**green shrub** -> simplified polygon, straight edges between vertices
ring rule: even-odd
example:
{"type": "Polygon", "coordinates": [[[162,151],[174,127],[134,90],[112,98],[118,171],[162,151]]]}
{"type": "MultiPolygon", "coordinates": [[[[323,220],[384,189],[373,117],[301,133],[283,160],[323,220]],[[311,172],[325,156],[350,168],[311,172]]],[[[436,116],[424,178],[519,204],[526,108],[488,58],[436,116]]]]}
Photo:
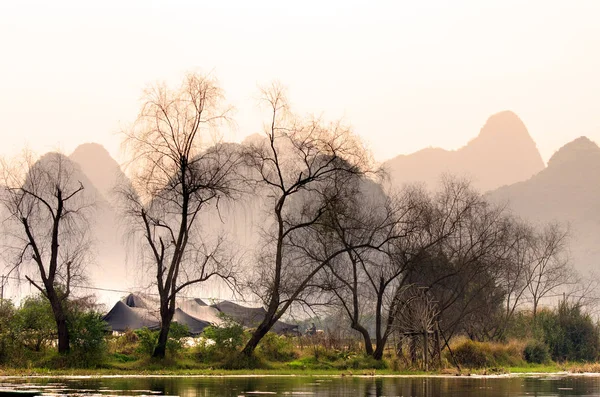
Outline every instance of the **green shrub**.
{"type": "Polygon", "coordinates": [[[580,306],[562,302],[556,311],[542,311],[538,314],[537,323],[541,328],[543,332],[543,340],[548,346],[553,360],[558,361],[594,361],[598,359],[600,352],[600,339],[599,330],[589,315],[582,312],[580,306]]]}
{"type": "Polygon", "coordinates": [[[69,320],[71,352],[71,366],[90,367],[96,367],[102,363],[106,349],[105,333],[107,325],[102,319],[102,314],[92,311],[72,313],[69,320]]]}
{"type": "Polygon", "coordinates": [[[215,348],[229,350],[237,350],[244,344],[245,340],[244,330],[242,326],[236,323],[226,323],[222,325],[212,325],[205,328],[202,335],[206,338],[213,341],[215,348]]]}
{"type": "Polygon", "coordinates": [[[525,347],[523,352],[525,360],[529,363],[533,363],[540,364],[547,363],[550,359],[550,355],[548,347],[545,343],[536,340],[528,343],[525,347]]]}
{"type": "Polygon", "coordinates": [[[56,325],[52,310],[49,301],[42,295],[26,298],[21,304],[20,308],[16,311],[14,322],[15,331],[19,336],[19,341],[27,348],[34,351],[41,351],[56,335],[56,325]]]}
{"type": "Polygon", "coordinates": [[[127,355],[131,355],[135,353],[138,349],[139,339],[138,335],[132,330],[126,330],[123,334],[116,337],[112,337],[110,342],[110,349],[111,353],[115,353],[127,355]]]}
{"type": "Polygon", "coordinates": [[[11,301],[7,300],[1,300],[0,311],[0,364],[4,364],[13,363],[15,351],[18,349],[18,345],[14,327],[15,309],[11,301]]]}
{"type": "MultiPolygon", "coordinates": [[[[346,359],[344,364],[348,367],[347,368],[354,369],[384,369],[388,368],[386,361],[382,360],[377,360],[372,357],[373,356],[358,355],[360,356],[355,356],[347,360],[346,359]]],[[[346,368],[342,368],[338,366],[341,369],[346,369],[346,368]]]]}
{"type": "Polygon", "coordinates": [[[158,340],[158,331],[152,331],[146,327],[136,330],[135,333],[138,338],[138,345],[136,351],[144,355],[152,355],[153,352],[158,340]]]}
{"type": "MultiPolygon", "coordinates": [[[[170,326],[166,347],[168,353],[172,355],[177,355],[184,349],[183,339],[189,335],[189,331],[187,325],[182,325],[176,322],[172,322],[170,326]]],[[[137,346],[135,350],[138,353],[149,356],[152,355],[157,344],[159,335],[159,330],[150,330],[144,326],[144,328],[134,331],[134,333],[137,338],[137,346]]]]}
{"type": "Polygon", "coordinates": [[[166,347],[168,352],[173,355],[179,354],[184,348],[183,339],[189,335],[189,328],[185,325],[180,324],[176,322],[172,322],[170,326],[168,338],[166,347]]]}
{"type": "Polygon", "coordinates": [[[296,359],[298,356],[294,349],[294,345],[288,336],[280,336],[269,331],[262,339],[257,349],[259,354],[268,360],[284,362],[285,361],[290,361],[296,359]]]}

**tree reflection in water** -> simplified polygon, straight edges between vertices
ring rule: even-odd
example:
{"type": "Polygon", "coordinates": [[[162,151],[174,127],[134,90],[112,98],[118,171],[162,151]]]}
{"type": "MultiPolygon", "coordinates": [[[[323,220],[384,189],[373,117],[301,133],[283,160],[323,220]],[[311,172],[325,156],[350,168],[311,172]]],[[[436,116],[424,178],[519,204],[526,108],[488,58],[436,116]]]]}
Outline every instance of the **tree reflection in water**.
{"type": "Polygon", "coordinates": [[[340,397],[355,396],[375,397],[392,396],[437,397],[482,397],[559,396],[596,396],[600,394],[600,377],[565,376],[509,377],[486,378],[470,377],[307,377],[298,376],[290,377],[275,376],[259,377],[199,377],[180,376],[176,377],[114,377],[92,378],[6,378],[0,381],[0,387],[38,387],[46,394],[68,396],[116,395],[123,396],[162,395],[188,397],[227,397],[267,395],[322,396],[340,397]]]}

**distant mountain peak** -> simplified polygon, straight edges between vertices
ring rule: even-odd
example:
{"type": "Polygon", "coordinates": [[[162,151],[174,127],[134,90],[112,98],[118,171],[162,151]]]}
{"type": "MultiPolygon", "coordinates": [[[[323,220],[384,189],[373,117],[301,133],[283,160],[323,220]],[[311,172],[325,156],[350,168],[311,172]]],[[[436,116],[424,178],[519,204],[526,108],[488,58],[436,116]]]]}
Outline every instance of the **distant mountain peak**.
{"type": "Polygon", "coordinates": [[[384,164],[390,173],[392,183],[399,185],[412,182],[425,182],[428,187],[436,187],[443,174],[452,174],[472,180],[473,184],[477,189],[485,191],[516,182],[526,180],[543,169],[545,165],[535,143],[522,120],[513,111],[507,110],[494,114],[488,118],[477,136],[469,141],[465,146],[453,151],[436,148],[425,149],[409,155],[403,155],[395,157],[384,164]]]}
{"type": "Polygon", "coordinates": [[[560,167],[572,164],[581,164],[589,162],[589,161],[600,162],[600,147],[594,142],[585,136],[581,136],[563,146],[553,154],[548,163],[548,168],[560,167]]]}
{"type": "Polygon", "coordinates": [[[478,136],[470,142],[485,140],[486,142],[491,141],[496,141],[500,140],[505,141],[511,141],[512,144],[516,140],[533,144],[535,147],[535,144],[522,120],[517,114],[510,110],[506,110],[494,114],[489,117],[481,129],[478,136]]]}
{"type": "Polygon", "coordinates": [[[79,144],[70,156],[72,158],[79,158],[85,156],[90,156],[95,159],[101,159],[106,160],[111,159],[108,161],[116,163],[116,161],[111,157],[109,153],[103,145],[92,142],[88,142],[90,143],[79,144]]]}
{"type": "Polygon", "coordinates": [[[83,171],[105,198],[110,199],[111,194],[113,189],[122,176],[122,173],[119,164],[112,158],[107,150],[101,145],[97,143],[86,143],[78,146],[68,158],[79,164],[83,171]]]}

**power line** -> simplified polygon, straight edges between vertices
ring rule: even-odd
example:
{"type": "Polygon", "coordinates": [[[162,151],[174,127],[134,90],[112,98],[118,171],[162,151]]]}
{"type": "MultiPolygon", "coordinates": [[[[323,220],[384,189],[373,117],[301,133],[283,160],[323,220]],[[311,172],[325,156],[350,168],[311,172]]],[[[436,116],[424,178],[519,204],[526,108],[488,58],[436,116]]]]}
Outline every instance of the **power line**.
{"type": "MultiPolygon", "coordinates": [[[[226,299],[211,297],[204,297],[194,296],[180,295],[178,294],[179,297],[189,299],[200,299],[210,301],[223,301],[225,300],[233,302],[242,303],[260,303],[259,301],[253,300],[244,300],[232,298],[233,299],[226,299]]],[[[128,294],[132,293],[132,291],[116,289],[109,288],[97,287],[85,285],[72,285],[71,288],[83,289],[106,292],[112,292],[119,293],[128,294]]],[[[12,280],[20,282],[25,282],[29,283],[29,280],[20,277],[12,276],[3,276],[3,280],[12,280]]],[[[143,295],[160,297],[159,293],[147,292],[143,292],[143,295]]],[[[41,283],[41,280],[35,280],[36,283],[41,283]]],[[[4,282],[2,284],[2,289],[3,291],[4,282]]]]}

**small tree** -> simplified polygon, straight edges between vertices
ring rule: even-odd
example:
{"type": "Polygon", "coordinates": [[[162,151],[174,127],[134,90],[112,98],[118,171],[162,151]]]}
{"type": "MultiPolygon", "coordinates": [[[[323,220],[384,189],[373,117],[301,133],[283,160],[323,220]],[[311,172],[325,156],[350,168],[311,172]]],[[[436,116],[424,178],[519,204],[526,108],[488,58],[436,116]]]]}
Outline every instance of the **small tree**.
{"type": "Polygon", "coordinates": [[[47,299],[43,295],[25,298],[15,316],[15,326],[17,327],[21,343],[33,350],[40,351],[44,345],[56,336],[56,325],[54,321],[51,307],[47,299]]]}
{"type": "Polygon", "coordinates": [[[554,223],[545,226],[535,237],[532,243],[531,248],[533,252],[533,259],[527,270],[528,281],[527,286],[533,302],[533,320],[535,327],[537,313],[540,300],[561,287],[566,286],[575,282],[575,274],[569,263],[567,254],[568,234],[559,224],[554,223]]]}
{"type": "Polygon", "coordinates": [[[231,281],[235,274],[230,262],[223,257],[223,239],[217,237],[211,241],[202,232],[198,219],[201,213],[206,207],[222,198],[231,197],[238,187],[235,177],[238,154],[232,145],[216,144],[216,128],[220,122],[227,121],[229,109],[222,107],[222,92],[213,78],[196,74],[188,74],[178,89],[173,90],[163,85],[156,85],[145,92],[144,103],[136,121],[130,130],[124,132],[124,147],[130,155],[131,185],[122,186],[119,192],[122,199],[124,213],[131,222],[133,236],[139,236],[143,246],[143,261],[153,266],[160,300],[161,328],[153,357],[165,357],[169,331],[174,313],[177,294],[187,287],[217,277],[231,281]]]}
{"type": "Polygon", "coordinates": [[[77,167],[60,153],[49,153],[35,163],[31,155],[26,155],[23,160],[10,163],[2,162],[4,185],[0,203],[5,207],[8,217],[5,224],[7,234],[6,249],[13,254],[13,270],[27,272],[26,279],[47,298],[51,306],[58,333],[58,352],[63,353],[69,351],[70,343],[67,319],[66,302],[71,293],[72,282],[83,277],[85,264],[89,261],[90,245],[88,238],[89,226],[88,221],[94,198],[85,195],[83,183],[77,179],[77,167]]]}

